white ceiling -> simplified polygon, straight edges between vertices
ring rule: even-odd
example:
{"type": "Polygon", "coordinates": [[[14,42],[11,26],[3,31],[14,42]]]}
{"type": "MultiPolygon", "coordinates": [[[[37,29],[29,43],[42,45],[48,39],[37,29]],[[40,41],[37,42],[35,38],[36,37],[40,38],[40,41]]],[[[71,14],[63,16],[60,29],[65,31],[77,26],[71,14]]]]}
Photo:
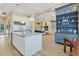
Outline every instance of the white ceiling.
{"type": "Polygon", "coordinates": [[[50,18],[51,20],[54,13],[50,14],[50,11],[49,13],[45,13],[43,12],[47,11],[45,10],[53,10],[58,7],[65,5],[67,4],[63,3],[59,3],[61,4],[55,3],[18,3],[20,4],[14,3],[3,3],[1,4],[0,2],[0,14],[2,12],[6,12],[7,14],[11,11],[14,11],[28,16],[34,15],[37,14],[35,15],[40,14],[39,16],[39,17],[36,18],[38,19],[42,19],[40,20],[45,19],[49,19],[50,18]],[[43,15],[40,13],[44,13],[43,15]]]}

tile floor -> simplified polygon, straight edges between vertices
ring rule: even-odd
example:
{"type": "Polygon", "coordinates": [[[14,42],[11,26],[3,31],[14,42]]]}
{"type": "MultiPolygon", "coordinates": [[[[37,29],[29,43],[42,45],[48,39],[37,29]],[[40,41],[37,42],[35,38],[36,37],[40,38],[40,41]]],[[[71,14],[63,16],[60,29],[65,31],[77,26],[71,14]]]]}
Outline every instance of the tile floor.
{"type": "MultiPolygon", "coordinates": [[[[44,35],[43,38],[43,49],[38,52],[32,56],[67,56],[69,51],[69,49],[68,47],[66,55],[63,51],[63,45],[55,43],[54,40],[54,35],[44,35]]],[[[9,39],[5,38],[6,37],[2,35],[1,37],[0,35],[0,56],[20,56],[20,55],[16,50],[16,49],[9,44],[8,45],[8,40],[9,39]]]]}

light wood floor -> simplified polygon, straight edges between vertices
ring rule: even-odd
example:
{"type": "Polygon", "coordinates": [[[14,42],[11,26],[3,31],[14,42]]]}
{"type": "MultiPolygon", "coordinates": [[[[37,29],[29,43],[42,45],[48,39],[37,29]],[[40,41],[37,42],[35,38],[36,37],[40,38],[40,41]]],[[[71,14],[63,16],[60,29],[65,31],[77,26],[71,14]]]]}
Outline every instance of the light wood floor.
{"type": "Polygon", "coordinates": [[[0,56],[20,56],[20,55],[16,50],[16,49],[9,44],[8,45],[8,41],[7,37],[3,36],[5,35],[0,35],[0,56]]]}
{"type": "Polygon", "coordinates": [[[65,56],[69,55],[69,47],[67,47],[67,53],[64,53],[63,50],[63,45],[55,43],[55,36],[53,35],[44,35],[43,40],[43,49],[35,54],[34,56],[65,56]]]}
{"type": "MultiPolygon", "coordinates": [[[[43,49],[38,52],[32,56],[64,56],[69,54],[67,54],[66,55],[63,51],[63,45],[57,44],[54,42],[54,35],[44,35],[43,38],[43,49]]],[[[20,55],[16,50],[16,49],[9,44],[8,43],[8,39],[5,37],[4,36],[0,36],[0,56],[20,56],[20,55]]],[[[67,51],[67,53],[68,53],[69,52],[69,48],[67,51]]]]}

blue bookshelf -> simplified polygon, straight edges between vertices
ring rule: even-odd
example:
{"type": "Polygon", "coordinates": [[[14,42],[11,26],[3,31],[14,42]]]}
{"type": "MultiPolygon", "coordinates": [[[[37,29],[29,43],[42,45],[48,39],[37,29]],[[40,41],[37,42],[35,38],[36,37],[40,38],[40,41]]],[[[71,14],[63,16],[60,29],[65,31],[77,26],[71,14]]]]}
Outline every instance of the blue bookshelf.
{"type": "Polygon", "coordinates": [[[70,4],[66,5],[62,7],[56,8],[56,29],[55,38],[55,42],[59,43],[63,43],[65,41],[63,40],[65,37],[74,38],[78,38],[79,37],[78,34],[78,17],[77,4],[70,4]]]}

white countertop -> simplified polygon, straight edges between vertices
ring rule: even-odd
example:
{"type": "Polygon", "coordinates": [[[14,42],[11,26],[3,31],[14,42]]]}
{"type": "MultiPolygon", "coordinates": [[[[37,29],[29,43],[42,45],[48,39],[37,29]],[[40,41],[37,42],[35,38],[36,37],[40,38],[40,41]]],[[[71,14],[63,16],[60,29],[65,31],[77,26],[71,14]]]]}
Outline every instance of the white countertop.
{"type": "Polygon", "coordinates": [[[31,56],[42,49],[42,34],[40,33],[30,33],[32,32],[26,33],[24,34],[15,32],[14,34],[13,32],[12,42],[13,44],[20,53],[25,56],[31,56]]]}
{"type": "Polygon", "coordinates": [[[43,35],[43,33],[35,33],[29,32],[25,33],[15,32],[12,34],[15,34],[22,37],[35,35],[43,35]]]}

